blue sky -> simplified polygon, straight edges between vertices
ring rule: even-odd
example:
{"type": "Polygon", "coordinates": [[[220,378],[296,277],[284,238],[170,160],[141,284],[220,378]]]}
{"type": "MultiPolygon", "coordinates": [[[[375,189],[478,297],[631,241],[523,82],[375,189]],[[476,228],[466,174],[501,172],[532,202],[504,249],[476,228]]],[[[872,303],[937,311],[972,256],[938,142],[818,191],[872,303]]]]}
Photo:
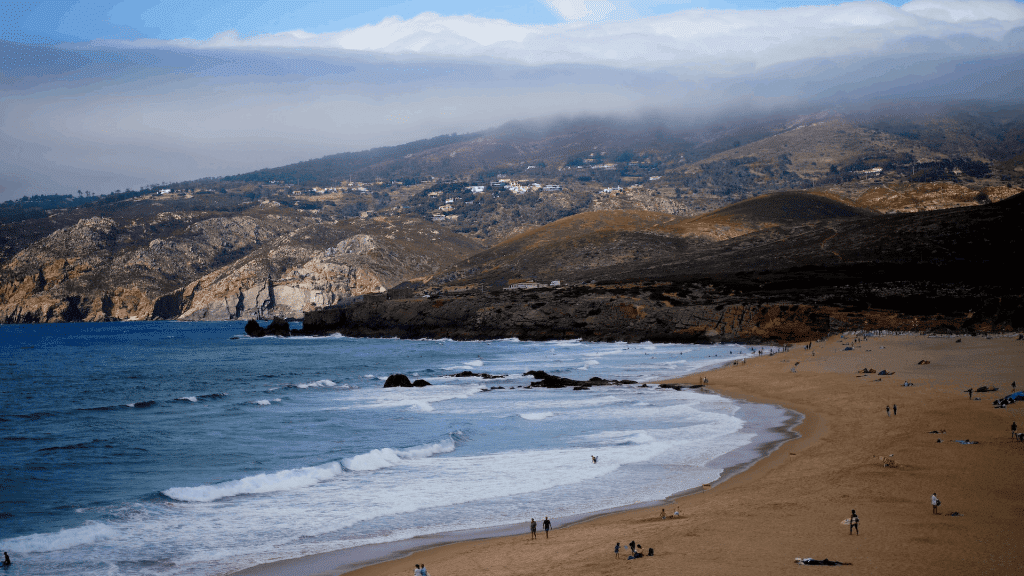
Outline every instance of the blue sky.
{"type": "Polygon", "coordinates": [[[0,200],[40,193],[105,192],[150,184],[240,173],[342,152],[403,143],[444,133],[478,131],[510,121],[564,116],[649,114],[691,120],[742,110],[772,110],[781,107],[868,106],[873,102],[989,99],[1024,102],[1024,2],[1005,0],[814,1],[672,0],[353,0],[342,2],[295,0],[0,0],[0,200]]]}
{"type": "MultiPolygon", "coordinates": [[[[77,42],[99,39],[132,39],[147,38],[169,40],[183,38],[204,40],[226,30],[236,30],[242,37],[300,29],[309,32],[334,32],[377,23],[385,18],[395,16],[408,19],[425,12],[433,12],[445,16],[472,14],[484,18],[503,19],[516,24],[555,24],[567,21],[558,5],[588,7],[587,0],[518,0],[348,0],[344,1],[304,0],[44,0],[40,1],[2,0],[0,4],[3,39],[24,43],[77,42]]],[[[698,8],[735,10],[772,9],[783,7],[837,4],[826,0],[660,0],[613,1],[620,9],[606,14],[598,9],[606,0],[599,0],[589,5],[596,19],[630,19],[698,8]]],[[[888,0],[889,5],[902,5],[906,0],[888,0]]]]}

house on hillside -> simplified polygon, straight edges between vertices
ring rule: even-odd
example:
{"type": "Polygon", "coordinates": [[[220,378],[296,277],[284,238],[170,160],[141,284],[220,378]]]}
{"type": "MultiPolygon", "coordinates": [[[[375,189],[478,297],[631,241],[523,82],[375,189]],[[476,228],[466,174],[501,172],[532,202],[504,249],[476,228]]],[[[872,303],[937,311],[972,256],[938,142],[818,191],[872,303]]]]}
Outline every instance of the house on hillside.
{"type": "Polygon", "coordinates": [[[481,186],[473,185],[466,188],[469,190],[473,193],[480,193],[484,192],[486,187],[485,186],[481,186]]]}
{"type": "Polygon", "coordinates": [[[561,186],[556,184],[550,184],[543,186],[543,190],[546,191],[559,191],[561,190],[561,186]]]}
{"type": "Polygon", "coordinates": [[[511,284],[504,289],[506,290],[517,290],[536,289],[541,287],[541,283],[530,281],[526,282],[519,282],[511,284]]]}

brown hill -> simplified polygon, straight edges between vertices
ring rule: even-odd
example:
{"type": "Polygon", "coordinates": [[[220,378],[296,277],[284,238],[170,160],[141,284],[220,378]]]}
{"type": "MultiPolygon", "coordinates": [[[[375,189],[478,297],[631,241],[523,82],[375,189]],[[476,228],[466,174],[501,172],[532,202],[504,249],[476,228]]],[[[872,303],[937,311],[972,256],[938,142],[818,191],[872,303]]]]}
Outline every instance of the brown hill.
{"type": "Polygon", "coordinates": [[[660,213],[631,211],[590,212],[569,217],[513,237],[458,264],[455,269],[434,279],[433,286],[445,284],[500,286],[517,279],[554,280],[574,282],[587,279],[592,270],[600,270],[627,277],[636,273],[642,263],[676,261],[704,245],[781,225],[802,225],[813,222],[870,217],[878,214],[872,210],[856,207],[838,198],[802,192],[780,192],[749,199],[705,215],[692,218],[679,218],[660,213]]]}

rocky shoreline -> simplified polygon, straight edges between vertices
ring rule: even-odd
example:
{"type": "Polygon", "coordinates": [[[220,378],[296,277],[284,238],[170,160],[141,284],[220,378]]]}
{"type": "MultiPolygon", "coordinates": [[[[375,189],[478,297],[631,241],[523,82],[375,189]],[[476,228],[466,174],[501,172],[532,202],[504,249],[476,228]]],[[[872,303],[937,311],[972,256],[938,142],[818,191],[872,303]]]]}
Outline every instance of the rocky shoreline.
{"type": "Polygon", "coordinates": [[[354,337],[383,337],[476,340],[515,338],[523,340],[581,339],[587,341],[607,341],[685,343],[755,343],[808,341],[851,330],[882,330],[902,332],[961,333],[1013,331],[1024,321],[1022,298],[986,287],[938,288],[929,282],[903,282],[895,295],[879,284],[863,283],[844,286],[804,286],[779,293],[766,289],[750,293],[722,278],[715,283],[684,285],[625,285],[468,293],[421,298],[368,298],[342,307],[326,308],[306,313],[300,335],[322,335],[338,333],[354,337]]]}

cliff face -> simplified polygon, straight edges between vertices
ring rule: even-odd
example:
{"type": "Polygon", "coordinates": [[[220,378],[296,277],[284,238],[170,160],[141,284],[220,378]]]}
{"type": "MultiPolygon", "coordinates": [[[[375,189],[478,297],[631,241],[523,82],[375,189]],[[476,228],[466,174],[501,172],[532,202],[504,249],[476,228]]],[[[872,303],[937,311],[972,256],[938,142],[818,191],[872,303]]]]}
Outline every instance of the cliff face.
{"type": "Polygon", "coordinates": [[[875,330],[957,332],[1010,330],[1024,327],[1024,298],[1003,294],[1000,288],[977,287],[945,294],[930,283],[864,284],[842,287],[805,285],[796,290],[782,286],[743,296],[738,292],[744,280],[718,278],[713,285],[664,285],[576,286],[571,288],[469,293],[425,299],[385,299],[385,295],[374,295],[341,307],[313,311],[304,316],[302,334],[339,333],[355,337],[445,338],[460,340],[493,339],[515,337],[523,340],[582,339],[591,341],[716,342],[801,342],[848,330],[875,330]]]}
{"type": "Polygon", "coordinates": [[[300,316],[317,306],[332,306],[354,296],[385,290],[407,279],[433,274],[446,262],[458,259],[479,248],[468,240],[420,221],[355,220],[333,221],[314,218],[283,217],[274,213],[206,217],[202,214],[162,213],[146,221],[119,221],[95,216],[58,230],[22,250],[0,268],[0,323],[162,319],[215,320],[300,316]]]}

